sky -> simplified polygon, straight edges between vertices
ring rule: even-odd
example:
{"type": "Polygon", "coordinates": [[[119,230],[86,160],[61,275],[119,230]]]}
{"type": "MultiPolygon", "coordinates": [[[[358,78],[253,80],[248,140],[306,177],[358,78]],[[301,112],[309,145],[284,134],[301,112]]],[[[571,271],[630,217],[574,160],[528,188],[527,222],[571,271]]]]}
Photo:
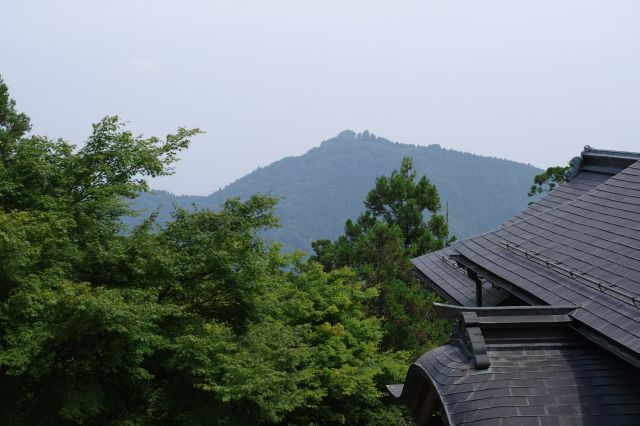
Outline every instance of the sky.
{"type": "Polygon", "coordinates": [[[509,159],[544,167],[565,163],[588,145],[599,148],[640,151],[640,2],[636,0],[382,0],[199,0],[100,0],[0,0],[0,71],[20,109],[32,117],[33,133],[62,138],[81,146],[91,131],[91,125],[106,115],[119,114],[136,134],[165,135],[180,126],[198,127],[205,131],[181,157],[175,175],[154,180],[151,186],[180,194],[207,194],[260,167],[287,156],[299,155],[346,129],[371,132],[391,140],[420,145],[438,144],[446,148],[509,159]]]}

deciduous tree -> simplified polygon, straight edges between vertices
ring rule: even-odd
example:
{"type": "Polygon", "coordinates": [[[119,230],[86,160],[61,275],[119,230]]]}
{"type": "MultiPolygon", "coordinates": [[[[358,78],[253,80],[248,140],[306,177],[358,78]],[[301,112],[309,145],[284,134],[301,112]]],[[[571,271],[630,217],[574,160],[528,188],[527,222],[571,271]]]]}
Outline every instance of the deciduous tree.
{"type": "Polygon", "coordinates": [[[5,85],[0,82],[0,419],[8,425],[127,424],[203,425],[276,424],[404,424],[402,411],[382,399],[383,384],[401,381],[408,354],[380,349],[383,333],[380,319],[366,312],[378,289],[364,288],[355,272],[347,267],[325,272],[319,264],[303,261],[300,255],[282,256],[277,245],[267,245],[260,236],[264,230],[277,225],[274,198],[257,195],[243,202],[232,198],[218,211],[177,211],[171,222],[158,226],[153,215],[129,233],[123,232],[119,217],[128,210],[127,200],[148,189],[146,178],[170,174],[178,153],[199,130],[181,129],[163,139],[132,135],[117,117],[107,117],[96,124],[86,144],[78,149],[64,141],[29,135],[29,120],[17,112],[5,85]]]}

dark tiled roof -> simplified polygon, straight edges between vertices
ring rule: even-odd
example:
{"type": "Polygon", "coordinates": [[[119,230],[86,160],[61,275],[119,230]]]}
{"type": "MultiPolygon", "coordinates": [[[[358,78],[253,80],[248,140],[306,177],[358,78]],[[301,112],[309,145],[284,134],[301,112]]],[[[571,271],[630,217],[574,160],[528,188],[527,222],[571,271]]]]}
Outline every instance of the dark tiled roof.
{"type": "MultiPolygon", "coordinates": [[[[413,260],[418,276],[448,300],[464,307],[438,306],[439,313],[446,318],[459,317],[451,343],[427,353],[411,366],[404,384],[390,387],[390,391],[409,408],[418,424],[546,425],[572,424],[640,424],[640,369],[631,365],[640,366],[640,160],[640,154],[587,149],[573,161],[568,181],[492,232],[467,240],[455,242],[451,247],[413,260]],[[468,274],[500,287],[534,307],[475,308],[475,283],[468,274]],[[439,405],[447,417],[441,424],[432,415],[439,405]],[[570,310],[559,305],[572,305],[570,310]]],[[[490,305],[501,303],[504,293],[493,298],[483,290],[483,304],[490,305]]]]}
{"type": "Polygon", "coordinates": [[[640,160],[640,153],[595,149],[589,146],[586,146],[580,157],[573,158],[570,163],[572,166],[567,175],[569,179],[581,172],[586,171],[590,171],[614,175],[626,168],[633,163],[640,160]]]}
{"type": "Polygon", "coordinates": [[[640,359],[640,309],[633,304],[632,296],[640,296],[640,163],[634,163],[626,169],[574,200],[544,212],[504,226],[495,231],[467,240],[455,243],[452,248],[482,270],[488,271],[547,304],[574,304],[582,307],[573,314],[580,323],[628,349],[640,359]],[[575,279],[557,268],[550,268],[521,254],[523,250],[560,265],[562,269],[584,274],[588,279],[575,279]],[[606,289],[607,286],[630,297],[621,297],[606,289]],[[521,251],[515,252],[504,247],[505,242],[521,251]],[[602,283],[606,291],[600,291],[595,283],[602,283]]]}
{"type": "MultiPolygon", "coordinates": [[[[468,277],[464,271],[451,265],[443,259],[458,253],[449,247],[444,249],[427,255],[412,259],[412,262],[416,268],[416,272],[418,276],[423,282],[427,282],[430,286],[444,298],[451,303],[458,304],[464,306],[475,306],[475,283],[468,277]]],[[[502,289],[489,286],[489,288],[483,288],[483,299],[487,306],[495,306],[509,297],[509,293],[502,289]]]]}
{"type": "MultiPolygon", "coordinates": [[[[468,306],[475,305],[475,283],[450,264],[441,261],[442,256],[448,256],[479,272],[530,304],[575,304],[582,307],[574,313],[582,331],[595,341],[614,352],[621,346],[619,355],[640,366],[640,245],[640,169],[639,154],[612,152],[587,148],[580,158],[574,160],[570,180],[494,231],[471,239],[457,242],[448,248],[413,260],[420,277],[452,303],[468,306]],[[544,261],[536,261],[528,254],[533,254],[544,261]],[[576,279],[574,273],[583,275],[583,279],[576,279]],[[545,262],[560,266],[549,268],[545,262]],[[506,249],[505,242],[515,249],[506,249]]],[[[485,295],[482,300],[485,305],[497,305],[501,300],[485,295]]]]}
{"type": "MultiPolygon", "coordinates": [[[[571,321],[569,308],[519,307],[515,308],[472,309],[468,308],[459,309],[460,325],[449,344],[426,353],[411,366],[404,384],[388,387],[398,400],[408,406],[418,424],[435,424],[433,411],[438,409],[436,399],[450,424],[481,425],[640,425],[640,373],[609,353],[585,340],[567,326],[571,321]]],[[[457,308],[446,307],[449,314],[457,308]]]]}
{"type": "Polygon", "coordinates": [[[581,154],[570,162],[571,168],[567,173],[567,182],[536,202],[507,222],[509,224],[546,211],[571,201],[586,193],[613,175],[617,174],[640,159],[640,154],[634,153],[594,149],[587,146],[581,154]]]}
{"type": "MultiPolygon", "coordinates": [[[[443,256],[447,257],[458,253],[449,247],[441,250],[418,257],[412,260],[420,279],[427,283],[449,302],[465,306],[475,306],[475,283],[458,269],[442,261],[443,256]]],[[[503,226],[508,225],[572,201],[593,189],[598,185],[610,178],[609,174],[584,171],[580,171],[572,179],[546,195],[507,222],[503,226]]],[[[494,306],[505,300],[509,296],[505,292],[495,288],[483,290],[483,302],[489,306],[494,306]]]]}
{"type": "Polygon", "coordinates": [[[505,225],[519,221],[523,219],[549,210],[572,201],[588,192],[603,182],[610,178],[610,174],[599,173],[586,171],[582,171],[573,178],[546,195],[536,202],[530,205],[524,210],[505,223],[505,225]]]}

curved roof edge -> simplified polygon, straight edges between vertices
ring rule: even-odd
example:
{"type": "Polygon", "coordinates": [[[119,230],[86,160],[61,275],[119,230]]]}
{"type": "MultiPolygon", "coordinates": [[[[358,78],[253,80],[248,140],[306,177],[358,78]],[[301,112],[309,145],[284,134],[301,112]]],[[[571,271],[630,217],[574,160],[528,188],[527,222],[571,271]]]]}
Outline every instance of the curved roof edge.
{"type": "Polygon", "coordinates": [[[637,385],[640,380],[640,371],[628,369],[623,361],[597,346],[592,345],[572,329],[570,315],[576,306],[550,306],[469,308],[438,304],[437,311],[445,318],[459,317],[450,343],[425,353],[409,367],[404,384],[390,385],[388,389],[396,401],[407,406],[417,425],[487,425],[594,424],[640,424],[640,395],[637,391],[637,385]]]}
{"type": "Polygon", "coordinates": [[[429,356],[430,352],[441,350],[443,347],[432,350],[424,354],[417,362],[410,365],[404,383],[402,384],[387,385],[387,388],[392,396],[397,402],[407,406],[414,420],[417,425],[434,425],[432,417],[435,410],[439,407],[446,418],[446,424],[443,420],[442,424],[453,425],[451,416],[442,400],[437,382],[419,362],[423,358],[429,356]]]}

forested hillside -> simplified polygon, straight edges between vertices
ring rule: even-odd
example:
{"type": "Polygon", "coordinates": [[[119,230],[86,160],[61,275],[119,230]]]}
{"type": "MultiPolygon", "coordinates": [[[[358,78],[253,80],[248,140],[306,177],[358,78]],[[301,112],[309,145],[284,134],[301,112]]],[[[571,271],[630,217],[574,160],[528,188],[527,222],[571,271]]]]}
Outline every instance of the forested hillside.
{"type": "MultiPolygon", "coordinates": [[[[200,131],[181,127],[165,138],[134,136],[118,116],[106,117],[94,124],[87,140],[80,149],[64,140],[29,134],[31,126],[28,116],[18,112],[5,84],[0,80],[0,374],[0,416],[7,425],[63,425],[84,424],[159,425],[410,425],[408,413],[385,397],[385,384],[400,383],[411,360],[446,341],[451,325],[437,317],[432,303],[439,297],[422,287],[412,274],[411,257],[444,247],[449,231],[440,213],[437,187],[415,173],[410,156],[390,165],[391,171],[367,184],[357,221],[346,220],[344,233],[334,240],[320,239],[314,242],[315,255],[283,254],[277,244],[266,243],[262,236],[277,226],[275,197],[254,194],[245,201],[230,197],[217,211],[179,209],[169,221],[160,224],[152,217],[126,233],[119,218],[132,214],[125,201],[149,190],[146,178],[170,175],[180,153],[200,131]]],[[[346,199],[356,207],[361,201],[349,198],[350,179],[357,180],[345,158],[369,145],[375,148],[404,147],[366,135],[359,137],[349,133],[341,135],[346,142],[332,141],[302,157],[280,161],[270,173],[289,170],[289,203],[309,199],[321,219],[346,199]],[[324,157],[335,158],[336,170],[323,169],[324,157]],[[321,197],[307,195],[322,183],[328,188],[321,197]],[[296,167],[278,169],[292,161],[296,167]]],[[[289,218],[310,220],[310,210],[298,209],[289,218]]],[[[380,156],[357,157],[356,163],[375,164],[380,156]]],[[[427,152],[448,152],[428,147],[427,152]]],[[[257,180],[267,169],[254,173],[257,180]]]]}
{"type": "Polygon", "coordinates": [[[285,158],[253,172],[208,196],[175,196],[163,191],[145,194],[135,201],[134,208],[142,213],[139,218],[126,220],[130,224],[136,223],[160,206],[160,220],[167,220],[175,205],[188,208],[193,204],[201,208],[218,209],[226,199],[236,196],[245,199],[256,193],[269,193],[282,198],[275,212],[281,219],[282,227],[268,233],[269,237],[284,243],[286,249],[297,248],[309,252],[311,241],[320,238],[334,238],[341,232],[346,219],[355,217],[362,211],[362,202],[376,177],[387,174],[399,165],[403,157],[410,156],[418,176],[426,175],[439,191],[443,207],[449,202],[450,231],[459,238],[469,237],[492,229],[528,205],[527,193],[533,177],[541,171],[532,166],[501,159],[486,157],[444,149],[437,145],[423,146],[395,143],[366,132],[358,134],[347,130],[301,156],[285,158]]]}
{"type": "MultiPolygon", "coordinates": [[[[128,212],[124,201],[148,190],[147,177],[169,175],[180,152],[200,130],[181,128],[163,138],[134,136],[117,116],[107,117],[95,124],[81,149],[63,140],[28,134],[31,126],[29,117],[17,111],[6,86],[0,78],[0,391],[0,417],[3,425],[264,425],[289,424],[408,425],[406,413],[383,397],[384,385],[401,380],[408,353],[385,337],[385,321],[372,310],[388,311],[389,303],[376,288],[362,283],[356,269],[342,268],[326,271],[320,264],[294,256],[282,256],[277,246],[266,245],[260,234],[278,223],[273,214],[277,200],[267,196],[251,196],[245,203],[231,198],[217,211],[179,211],[171,221],[159,226],[150,219],[126,234],[119,219],[128,212]]],[[[415,352],[442,342],[443,328],[437,321],[420,330],[421,339],[407,346],[415,352]]],[[[408,258],[396,258],[395,270],[407,271],[408,258]]],[[[397,252],[400,238],[379,247],[397,252]]],[[[382,224],[377,228],[397,233],[398,226],[382,224]]]]}

